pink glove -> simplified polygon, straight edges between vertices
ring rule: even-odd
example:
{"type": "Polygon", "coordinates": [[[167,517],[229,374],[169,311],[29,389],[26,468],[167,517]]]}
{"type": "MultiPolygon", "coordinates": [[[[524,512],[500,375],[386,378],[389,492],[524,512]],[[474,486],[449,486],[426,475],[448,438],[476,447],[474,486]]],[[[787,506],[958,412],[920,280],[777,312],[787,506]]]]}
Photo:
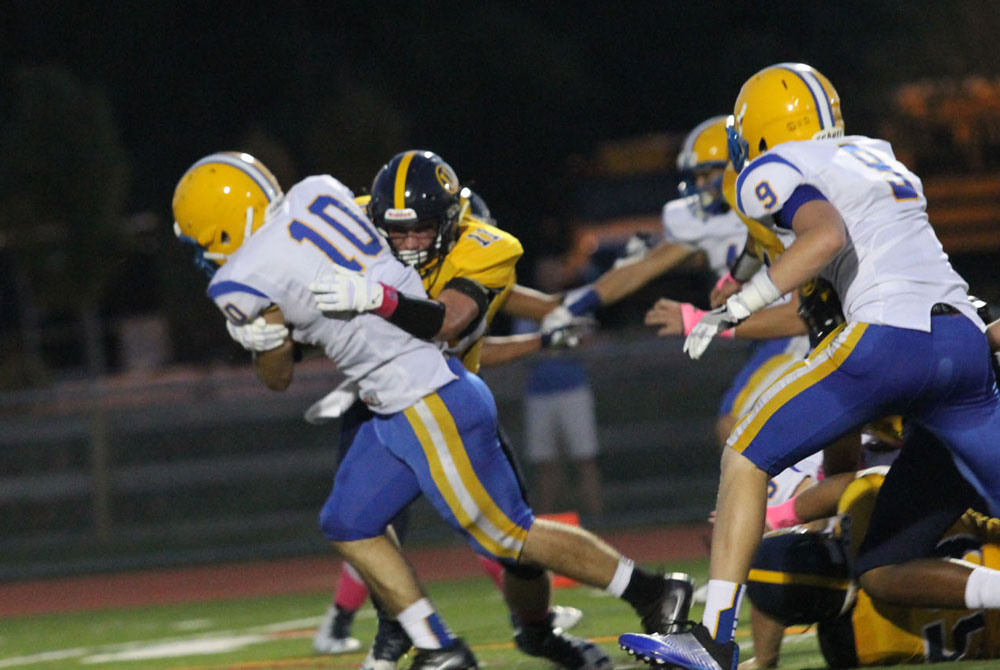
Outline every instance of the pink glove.
{"type": "MultiPolygon", "coordinates": [[[[707,312],[695,307],[689,303],[680,303],[682,319],[683,334],[686,336],[690,334],[692,330],[695,326],[707,312]]],[[[719,337],[723,337],[734,338],[734,329],[728,329],[718,334],[719,337]]]]}

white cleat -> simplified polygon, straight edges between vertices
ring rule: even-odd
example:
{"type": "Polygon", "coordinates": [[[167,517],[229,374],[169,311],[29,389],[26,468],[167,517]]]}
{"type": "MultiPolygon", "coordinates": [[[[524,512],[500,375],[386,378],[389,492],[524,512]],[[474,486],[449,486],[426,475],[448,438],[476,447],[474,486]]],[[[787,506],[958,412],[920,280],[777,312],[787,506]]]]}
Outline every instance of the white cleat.
{"type": "Polygon", "coordinates": [[[583,612],[575,607],[567,606],[553,605],[551,611],[553,616],[552,623],[553,628],[558,628],[564,631],[569,630],[577,625],[583,619],[583,612]]]}

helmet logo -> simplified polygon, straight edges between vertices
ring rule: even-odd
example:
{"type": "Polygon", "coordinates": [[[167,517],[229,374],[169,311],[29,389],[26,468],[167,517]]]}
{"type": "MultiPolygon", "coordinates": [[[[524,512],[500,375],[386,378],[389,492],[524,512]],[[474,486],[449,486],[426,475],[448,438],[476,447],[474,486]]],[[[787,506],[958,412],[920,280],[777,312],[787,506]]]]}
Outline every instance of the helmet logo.
{"type": "Polygon", "coordinates": [[[399,222],[415,221],[418,217],[414,209],[410,208],[394,209],[391,208],[385,211],[384,217],[386,221],[399,222]]]}
{"type": "Polygon", "coordinates": [[[435,177],[446,193],[453,194],[458,193],[460,187],[457,176],[447,164],[438,164],[435,168],[435,177]]]}

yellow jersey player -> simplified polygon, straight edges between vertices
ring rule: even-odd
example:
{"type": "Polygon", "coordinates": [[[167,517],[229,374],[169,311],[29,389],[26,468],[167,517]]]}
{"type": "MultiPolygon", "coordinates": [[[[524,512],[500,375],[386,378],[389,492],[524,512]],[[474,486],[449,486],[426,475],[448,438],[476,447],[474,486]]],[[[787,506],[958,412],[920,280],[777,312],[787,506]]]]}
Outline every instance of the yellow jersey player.
{"type": "MultiPolygon", "coordinates": [[[[515,266],[523,251],[517,238],[489,223],[484,204],[469,189],[463,189],[453,169],[434,152],[411,150],[395,155],[376,175],[366,207],[370,217],[398,259],[418,272],[429,297],[445,306],[439,321],[420,324],[417,336],[440,342],[448,355],[460,359],[469,372],[478,372],[486,330],[516,283],[515,266]]],[[[538,567],[495,563],[488,567],[504,591],[512,612],[517,647],[530,655],[542,656],[565,667],[600,668],[611,661],[597,647],[563,632],[563,628],[579,619],[579,611],[569,608],[549,607],[549,576],[538,567]]],[[[325,652],[326,640],[346,639],[351,615],[366,597],[364,586],[345,569],[334,607],[318,632],[313,646],[325,652]]],[[[410,645],[399,624],[380,616],[379,631],[364,668],[391,670],[410,645]]],[[[317,304],[323,312],[337,312],[353,279],[345,275],[329,283],[313,285],[317,304]]],[[[686,575],[665,583],[679,606],[686,608],[692,587],[686,575]]],[[[348,437],[366,417],[367,410],[357,402],[343,416],[342,433],[348,437]]],[[[579,319],[542,334],[538,339],[554,345],[553,338],[570,337],[579,319]]],[[[518,353],[530,351],[521,338],[514,338],[510,346],[518,353]]],[[[398,517],[392,522],[398,534],[402,534],[406,520],[398,517]]],[[[491,338],[493,347],[504,347],[506,338],[491,338]]],[[[508,447],[502,443],[507,459],[515,463],[508,447]]],[[[351,441],[342,439],[342,453],[351,441]]],[[[544,299],[534,299],[545,307],[544,299]]]]}
{"type": "MultiPolygon", "coordinates": [[[[818,623],[818,641],[824,657],[831,668],[1000,658],[1000,611],[985,609],[945,609],[897,606],[881,602],[857,587],[851,570],[872,516],[877,497],[885,479],[884,467],[862,473],[845,489],[838,506],[838,525],[833,535],[810,532],[798,527],[765,535],[755,556],[749,573],[747,593],[754,605],[784,625],[818,623]]],[[[999,522],[970,509],[934,540],[928,560],[955,559],[977,566],[1000,568],[999,522]]],[[[779,637],[772,646],[756,639],[754,667],[758,668],[778,667],[779,637]]],[[[909,585],[915,591],[925,587],[919,582],[909,585]]]]}

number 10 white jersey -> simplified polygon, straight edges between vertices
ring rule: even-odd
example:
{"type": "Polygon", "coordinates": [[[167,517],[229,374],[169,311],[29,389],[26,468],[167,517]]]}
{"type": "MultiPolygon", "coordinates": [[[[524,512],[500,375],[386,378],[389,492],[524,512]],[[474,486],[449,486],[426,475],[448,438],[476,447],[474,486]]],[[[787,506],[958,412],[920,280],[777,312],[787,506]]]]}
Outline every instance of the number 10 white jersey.
{"type": "Polygon", "coordinates": [[[308,285],[329,273],[335,263],[413,296],[427,297],[417,272],[395,259],[385,240],[355,202],[352,191],[329,175],[308,177],[291,188],[279,208],[216,273],[207,292],[230,321],[239,324],[252,320],[273,304],[280,308],[296,342],[321,347],[343,374],[359,383],[359,395],[373,411],[386,414],[402,410],[455,378],[437,345],[414,337],[375,314],[362,314],[346,319],[326,318],[316,309],[308,285]]]}

